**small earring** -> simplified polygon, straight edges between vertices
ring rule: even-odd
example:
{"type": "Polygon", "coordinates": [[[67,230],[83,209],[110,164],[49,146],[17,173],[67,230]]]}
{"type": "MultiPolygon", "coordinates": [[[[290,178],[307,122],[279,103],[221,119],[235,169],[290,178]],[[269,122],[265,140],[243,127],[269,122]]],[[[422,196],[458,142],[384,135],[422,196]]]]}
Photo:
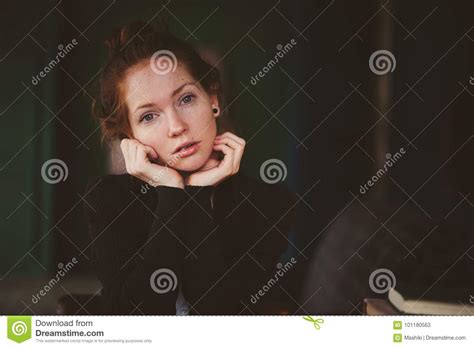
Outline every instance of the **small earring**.
{"type": "Polygon", "coordinates": [[[217,114],[219,113],[219,108],[217,106],[213,106],[212,110],[213,112],[216,116],[217,118],[217,114]]]}

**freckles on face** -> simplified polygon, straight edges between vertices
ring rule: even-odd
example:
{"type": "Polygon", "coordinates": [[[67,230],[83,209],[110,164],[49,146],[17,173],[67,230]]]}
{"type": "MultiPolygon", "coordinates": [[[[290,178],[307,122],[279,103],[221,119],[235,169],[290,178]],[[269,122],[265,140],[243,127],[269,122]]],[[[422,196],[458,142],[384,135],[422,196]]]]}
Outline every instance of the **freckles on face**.
{"type": "Polygon", "coordinates": [[[217,98],[208,95],[202,87],[187,71],[180,63],[175,71],[162,75],[156,74],[148,63],[144,62],[128,70],[122,85],[123,97],[126,101],[131,129],[134,138],[144,144],[152,147],[157,152],[160,165],[167,164],[176,169],[184,171],[194,171],[203,166],[209,158],[212,152],[217,129],[211,105],[217,103],[217,98]],[[190,155],[183,155],[175,153],[176,148],[188,141],[199,141],[196,151],[190,155]]]}

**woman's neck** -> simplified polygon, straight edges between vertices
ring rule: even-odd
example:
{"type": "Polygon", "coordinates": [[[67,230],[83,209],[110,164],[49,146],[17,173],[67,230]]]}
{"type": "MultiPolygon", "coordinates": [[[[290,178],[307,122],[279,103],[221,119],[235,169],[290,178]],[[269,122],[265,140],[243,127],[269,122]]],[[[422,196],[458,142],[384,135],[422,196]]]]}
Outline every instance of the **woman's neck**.
{"type": "Polygon", "coordinates": [[[203,171],[211,169],[217,167],[221,161],[219,153],[215,151],[213,151],[210,156],[208,160],[202,167],[197,170],[199,171],[203,171]]]}
{"type": "Polygon", "coordinates": [[[218,152],[214,151],[213,151],[210,156],[209,158],[203,166],[192,172],[188,172],[180,171],[180,173],[183,177],[186,180],[188,176],[196,172],[204,171],[209,170],[218,166],[221,161],[221,156],[218,152]]]}

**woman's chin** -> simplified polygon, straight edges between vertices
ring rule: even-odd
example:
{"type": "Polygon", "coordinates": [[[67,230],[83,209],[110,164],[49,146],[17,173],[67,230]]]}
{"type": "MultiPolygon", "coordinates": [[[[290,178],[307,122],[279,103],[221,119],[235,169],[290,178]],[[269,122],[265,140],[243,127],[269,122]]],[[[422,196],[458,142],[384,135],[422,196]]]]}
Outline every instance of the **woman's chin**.
{"type": "Polygon", "coordinates": [[[195,159],[189,158],[184,158],[186,159],[181,159],[179,163],[178,162],[176,166],[173,166],[174,169],[179,171],[186,172],[193,172],[199,169],[204,165],[206,161],[204,160],[195,159]]]}

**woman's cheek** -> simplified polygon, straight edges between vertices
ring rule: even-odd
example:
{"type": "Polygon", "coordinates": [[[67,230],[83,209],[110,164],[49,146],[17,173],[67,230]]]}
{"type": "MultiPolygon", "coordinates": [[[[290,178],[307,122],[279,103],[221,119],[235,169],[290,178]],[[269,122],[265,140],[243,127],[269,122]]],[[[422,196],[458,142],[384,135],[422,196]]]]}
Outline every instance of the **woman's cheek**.
{"type": "Polygon", "coordinates": [[[140,141],[144,144],[149,146],[153,148],[158,155],[160,159],[166,158],[167,154],[164,150],[166,150],[166,146],[160,142],[160,139],[165,139],[161,133],[160,134],[160,129],[157,127],[149,127],[146,131],[142,136],[143,140],[137,139],[140,141]]]}
{"type": "Polygon", "coordinates": [[[200,109],[192,106],[188,106],[188,107],[183,108],[180,113],[183,118],[189,121],[195,122],[195,121],[199,119],[200,113],[200,109]]]}
{"type": "Polygon", "coordinates": [[[192,121],[197,121],[208,120],[210,117],[213,118],[212,115],[211,107],[205,103],[199,100],[197,100],[192,104],[182,108],[182,113],[184,114],[190,119],[194,120],[192,121]]]}

